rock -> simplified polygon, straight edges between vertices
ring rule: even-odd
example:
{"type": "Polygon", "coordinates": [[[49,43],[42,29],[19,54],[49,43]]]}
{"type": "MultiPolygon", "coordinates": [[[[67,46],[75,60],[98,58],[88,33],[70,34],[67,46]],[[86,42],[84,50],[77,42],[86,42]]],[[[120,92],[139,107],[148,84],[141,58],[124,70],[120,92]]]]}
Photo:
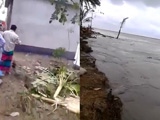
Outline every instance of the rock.
{"type": "Polygon", "coordinates": [[[38,71],[34,71],[34,74],[39,75],[41,73],[38,71]]]}
{"type": "Polygon", "coordinates": [[[80,71],[79,69],[78,75],[82,75],[86,73],[87,71],[87,70],[81,67],[80,66],[80,71]]]}
{"type": "Polygon", "coordinates": [[[94,88],[94,90],[97,90],[95,91],[100,90],[101,90],[101,88],[94,88]]]}
{"type": "Polygon", "coordinates": [[[28,53],[24,56],[28,57],[29,55],[29,53],[28,53]]]}
{"type": "Polygon", "coordinates": [[[75,70],[80,70],[80,66],[78,66],[74,64],[72,68],[75,70]]]}
{"type": "Polygon", "coordinates": [[[10,116],[15,117],[20,115],[19,112],[12,112],[10,115],[10,116]]]}
{"type": "Polygon", "coordinates": [[[40,62],[36,62],[35,65],[36,66],[40,66],[41,65],[40,62]]]}
{"type": "Polygon", "coordinates": [[[46,69],[47,68],[45,68],[41,66],[35,66],[35,71],[40,73],[46,69]]]}
{"type": "Polygon", "coordinates": [[[106,37],[106,35],[102,35],[102,37],[106,37]]]}
{"type": "Polygon", "coordinates": [[[26,66],[22,66],[23,69],[27,71],[31,69],[30,68],[26,66]]]}
{"type": "Polygon", "coordinates": [[[51,67],[53,65],[55,64],[52,62],[50,62],[51,67]]]}
{"type": "Polygon", "coordinates": [[[0,86],[3,82],[2,79],[0,79],[0,86]]]}

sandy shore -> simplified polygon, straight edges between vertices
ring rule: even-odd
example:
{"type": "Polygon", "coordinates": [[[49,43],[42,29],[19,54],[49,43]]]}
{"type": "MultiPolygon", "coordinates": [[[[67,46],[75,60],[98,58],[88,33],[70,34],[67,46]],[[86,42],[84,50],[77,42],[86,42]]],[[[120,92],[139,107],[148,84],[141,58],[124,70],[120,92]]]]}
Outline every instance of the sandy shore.
{"type": "MultiPolygon", "coordinates": [[[[96,62],[98,69],[106,74],[110,81],[110,84],[114,90],[114,94],[119,95],[124,105],[123,116],[123,120],[160,120],[160,95],[159,97],[160,91],[160,40],[137,36],[122,34],[118,40],[113,38],[106,37],[106,38],[100,36],[96,39],[89,39],[88,41],[92,48],[93,49],[92,56],[97,59],[96,62]]],[[[112,36],[116,36],[116,34],[112,32],[112,36]]],[[[109,35],[109,32],[104,34],[109,35]]]]}

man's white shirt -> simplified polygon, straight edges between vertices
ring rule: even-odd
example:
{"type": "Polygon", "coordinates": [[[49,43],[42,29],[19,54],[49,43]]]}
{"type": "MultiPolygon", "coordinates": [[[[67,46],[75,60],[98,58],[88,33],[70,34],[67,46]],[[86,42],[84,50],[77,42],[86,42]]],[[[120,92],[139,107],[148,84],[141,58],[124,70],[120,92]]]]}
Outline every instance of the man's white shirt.
{"type": "Polygon", "coordinates": [[[21,40],[20,42],[19,37],[14,31],[10,30],[8,30],[2,33],[3,37],[5,40],[6,41],[4,45],[4,50],[8,52],[10,51],[14,51],[16,43],[17,44],[21,44],[21,40]]]}
{"type": "Polygon", "coordinates": [[[3,33],[1,31],[0,36],[0,47],[1,47],[5,44],[5,40],[2,35],[3,33]]]}

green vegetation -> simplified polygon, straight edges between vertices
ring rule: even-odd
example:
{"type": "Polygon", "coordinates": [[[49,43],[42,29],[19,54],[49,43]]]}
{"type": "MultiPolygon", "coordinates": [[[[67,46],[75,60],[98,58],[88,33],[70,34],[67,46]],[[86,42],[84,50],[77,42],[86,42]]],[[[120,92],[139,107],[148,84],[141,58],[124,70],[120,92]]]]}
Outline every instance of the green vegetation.
{"type": "Polygon", "coordinates": [[[60,58],[65,54],[66,50],[65,48],[60,47],[56,49],[53,51],[53,56],[57,58],[60,58]]]}
{"type": "Polygon", "coordinates": [[[53,6],[54,4],[55,6],[55,10],[52,15],[49,22],[51,23],[53,20],[57,20],[61,23],[66,24],[64,23],[68,20],[67,19],[68,14],[69,16],[68,9],[71,7],[79,12],[74,13],[76,14],[72,16],[74,17],[70,20],[73,24],[77,23],[80,23],[80,27],[82,25],[82,21],[84,20],[88,13],[92,11],[92,10],[97,7],[95,6],[100,6],[100,0],[80,0],[80,3],[76,2],[76,0],[71,0],[71,5],[68,5],[69,1],[70,0],[49,0],[53,6]]]}

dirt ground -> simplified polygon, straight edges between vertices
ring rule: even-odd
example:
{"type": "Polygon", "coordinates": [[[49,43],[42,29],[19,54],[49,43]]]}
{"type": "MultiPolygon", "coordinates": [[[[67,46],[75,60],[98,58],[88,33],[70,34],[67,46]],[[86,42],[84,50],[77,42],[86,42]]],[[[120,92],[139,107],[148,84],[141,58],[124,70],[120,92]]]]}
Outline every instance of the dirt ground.
{"type": "Polygon", "coordinates": [[[121,120],[122,105],[121,100],[117,97],[112,95],[112,92],[108,92],[110,91],[110,88],[107,77],[101,72],[99,72],[95,65],[96,60],[91,56],[90,55],[89,53],[92,52],[92,49],[88,46],[86,41],[83,41],[88,38],[86,37],[91,37],[91,34],[87,28],[83,28],[82,30],[81,28],[81,58],[80,56],[81,62],[81,67],[85,68],[87,71],[88,72],[80,77],[81,85],[81,93],[80,97],[81,103],[81,112],[80,117],[81,115],[81,120],[121,120]]]}
{"type": "MultiPolygon", "coordinates": [[[[33,111],[35,111],[31,114],[29,114],[25,112],[23,112],[21,107],[19,107],[20,105],[19,92],[27,91],[26,90],[26,88],[24,86],[25,83],[24,82],[23,78],[22,78],[15,76],[16,75],[12,73],[11,75],[5,76],[6,77],[2,78],[3,82],[4,83],[0,85],[0,120],[77,120],[79,119],[76,114],[70,112],[66,110],[66,109],[59,106],[57,110],[53,113],[49,115],[47,114],[54,108],[50,106],[52,105],[45,104],[39,103],[41,102],[36,102],[36,106],[33,111]],[[11,113],[13,112],[19,112],[20,114],[21,115],[14,117],[8,115],[11,113]]],[[[14,58],[15,62],[16,60],[17,65],[21,65],[30,67],[32,69],[34,65],[38,62],[43,66],[45,67],[49,66],[54,59],[50,57],[46,56],[35,55],[29,54],[19,53],[15,53],[14,58]]],[[[65,62],[71,65],[72,63],[73,62],[69,61],[64,60],[63,62],[65,62]]]]}

